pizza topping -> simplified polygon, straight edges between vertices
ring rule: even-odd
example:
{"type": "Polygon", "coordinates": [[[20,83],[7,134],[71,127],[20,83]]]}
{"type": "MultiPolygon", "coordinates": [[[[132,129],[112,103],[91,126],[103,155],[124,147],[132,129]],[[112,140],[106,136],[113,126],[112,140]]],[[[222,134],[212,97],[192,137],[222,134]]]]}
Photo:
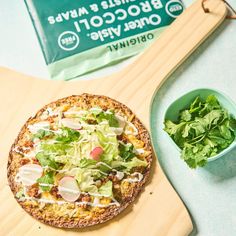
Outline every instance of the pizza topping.
{"type": "Polygon", "coordinates": [[[125,132],[126,135],[134,135],[134,136],[138,135],[138,131],[136,127],[135,128],[134,124],[128,121],[127,124],[125,132]]]}
{"type": "Polygon", "coordinates": [[[103,149],[100,147],[95,147],[90,153],[90,155],[94,160],[99,161],[100,159],[100,157],[103,153],[103,149]]]}
{"type": "Polygon", "coordinates": [[[115,116],[118,121],[120,129],[121,127],[123,130],[126,125],[126,123],[127,123],[125,118],[119,115],[115,115],[115,116]]]}
{"type": "Polygon", "coordinates": [[[63,113],[65,117],[80,117],[88,113],[86,112],[88,111],[82,110],[77,110],[76,108],[72,108],[63,113]]]}
{"type": "Polygon", "coordinates": [[[83,194],[80,199],[80,201],[84,203],[84,204],[80,206],[84,209],[86,209],[88,207],[88,203],[91,202],[91,197],[87,194],[83,194]]]}
{"type": "Polygon", "coordinates": [[[21,188],[16,194],[15,196],[17,199],[21,199],[25,197],[25,190],[24,192],[25,188],[21,188]]]}
{"type": "Polygon", "coordinates": [[[77,183],[75,179],[76,178],[74,178],[70,176],[64,176],[59,182],[59,188],[58,186],[59,193],[62,197],[64,199],[69,202],[75,202],[79,197],[81,193],[77,183]]]}
{"type": "Polygon", "coordinates": [[[71,129],[80,130],[82,129],[82,127],[81,123],[80,123],[74,119],[65,118],[61,120],[62,125],[71,129]]]}
{"type": "Polygon", "coordinates": [[[43,172],[43,168],[39,165],[35,164],[28,164],[21,166],[19,169],[19,171],[16,177],[17,181],[17,182],[21,182],[23,185],[28,186],[32,185],[36,183],[37,179],[41,177],[43,172]]]}
{"type": "Polygon", "coordinates": [[[49,122],[45,121],[41,122],[40,122],[30,125],[28,125],[28,129],[29,129],[31,133],[35,134],[36,133],[40,130],[48,130],[50,125],[49,122]]]}
{"type": "MultiPolygon", "coordinates": [[[[114,199],[113,198],[111,202],[111,199],[105,198],[106,199],[102,199],[98,202],[97,200],[93,202],[74,202],[73,203],[74,204],[78,206],[82,206],[85,204],[89,206],[95,207],[99,207],[104,208],[115,205],[116,206],[120,206],[120,203],[118,202],[114,199]]],[[[57,204],[59,205],[68,204],[72,203],[72,202],[64,201],[60,200],[56,200],[44,198],[40,198],[28,197],[24,196],[19,198],[19,201],[25,201],[30,200],[28,201],[33,201],[46,204],[57,204]]]]}
{"type": "Polygon", "coordinates": [[[58,169],[59,166],[51,156],[46,154],[42,152],[38,152],[40,153],[37,153],[36,158],[40,163],[42,167],[48,167],[54,169],[58,169]]]}
{"type": "Polygon", "coordinates": [[[124,178],[125,174],[124,173],[120,171],[116,171],[116,175],[115,175],[118,180],[122,180],[124,178]]]}
{"type": "Polygon", "coordinates": [[[77,131],[66,127],[63,127],[57,135],[55,135],[54,139],[59,142],[66,143],[75,142],[73,141],[78,141],[80,136],[80,132],[77,131]]]}
{"type": "Polygon", "coordinates": [[[26,158],[22,158],[20,161],[20,162],[21,165],[25,165],[30,162],[30,159],[26,158]]]}
{"type": "Polygon", "coordinates": [[[37,183],[39,183],[39,185],[42,191],[51,191],[49,190],[53,187],[54,181],[54,174],[51,170],[50,172],[48,172],[43,176],[41,178],[37,179],[37,183]]]}
{"type": "Polygon", "coordinates": [[[123,132],[123,128],[116,128],[112,127],[111,130],[117,135],[121,135],[123,132]]]}
{"type": "Polygon", "coordinates": [[[130,143],[126,144],[125,144],[121,142],[119,142],[119,148],[120,156],[121,156],[123,160],[127,161],[132,159],[135,155],[134,150],[134,146],[131,144],[130,143]]]}
{"type": "Polygon", "coordinates": [[[61,111],[57,110],[53,111],[53,109],[49,107],[49,108],[46,109],[43,113],[41,117],[43,118],[41,119],[47,119],[49,117],[58,116],[60,112],[61,111]]]}
{"type": "Polygon", "coordinates": [[[139,182],[143,179],[143,175],[142,174],[138,172],[133,172],[135,173],[132,173],[130,177],[124,180],[125,181],[131,183],[139,182]]]}
{"type": "Polygon", "coordinates": [[[34,201],[38,197],[32,193],[34,184],[37,183],[38,190],[49,195],[44,195],[37,201],[47,203],[53,203],[55,198],[58,204],[71,203],[82,206],[88,206],[104,207],[112,205],[120,205],[113,195],[113,189],[117,188],[124,182],[134,183],[139,182],[143,179],[143,175],[133,170],[138,167],[146,167],[145,152],[144,143],[135,136],[138,132],[137,128],[124,116],[119,115],[110,110],[103,110],[97,106],[87,111],[82,110],[78,110],[74,107],[68,110],[68,107],[64,110],[56,111],[50,108],[45,111],[42,115],[48,115],[52,121],[42,121],[28,126],[33,144],[31,140],[30,150],[26,153],[22,151],[23,158],[27,157],[32,161],[33,159],[38,161],[40,165],[36,165],[37,175],[31,170],[30,174],[24,170],[28,164],[23,169],[19,169],[18,175],[21,183],[26,186],[32,186],[32,192],[23,198],[34,201]],[[65,201],[61,202],[62,197],[65,201]]]}
{"type": "Polygon", "coordinates": [[[102,185],[99,189],[99,193],[103,196],[107,197],[111,197],[113,196],[112,187],[113,186],[112,181],[107,181],[106,183],[102,185]]]}
{"type": "Polygon", "coordinates": [[[139,154],[145,154],[145,150],[142,148],[137,149],[135,150],[135,154],[141,155],[139,154]]]}
{"type": "Polygon", "coordinates": [[[58,186],[53,186],[50,191],[50,192],[54,197],[55,198],[57,199],[62,197],[59,193],[58,186]]]}
{"type": "Polygon", "coordinates": [[[39,190],[38,184],[34,184],[29,187],[27,192],[28,196],[32,197],[39,198],[41,194],[39,190]]]}

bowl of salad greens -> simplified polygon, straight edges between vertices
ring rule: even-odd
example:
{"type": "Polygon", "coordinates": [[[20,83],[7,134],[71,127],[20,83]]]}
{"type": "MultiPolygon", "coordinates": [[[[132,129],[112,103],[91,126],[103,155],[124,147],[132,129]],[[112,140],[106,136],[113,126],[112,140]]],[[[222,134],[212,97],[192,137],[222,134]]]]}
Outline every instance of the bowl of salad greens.
{"type": "Polygon", "coordinates": [[[164,129],[177,146],[181,153],[181,159],[183,159],[190,168],[204,167],[207,163],[207,162],[215,160],[223,156],[235,147],[236,147],[236,106],[230,98],[218,91],[206,88],[202,88],[187,93],[176,100],[170,105],[165,114],[164,129]]]}

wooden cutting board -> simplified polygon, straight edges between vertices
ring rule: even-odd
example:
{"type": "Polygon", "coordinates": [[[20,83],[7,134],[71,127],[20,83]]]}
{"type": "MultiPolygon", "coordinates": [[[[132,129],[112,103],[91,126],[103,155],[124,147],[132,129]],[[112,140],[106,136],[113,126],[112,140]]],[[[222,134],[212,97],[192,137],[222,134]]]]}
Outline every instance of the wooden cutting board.
{"type": "Polygon", "coordinates": [[[210,13],[204,13],[201,7],[201,0],[198,0],[179,17],[152,46],[131,65],[122,71],[102,79],[72,82],[54,81],[48,81],[34,78],[0,67],[0,131],[1,137],[0,148],[1,152],[0,165],[0,210],[0,236],[31,236],[44,235],[51,236],[55,235],[112,236],[137,236],[146,235],[150,236],[187,235],[192,231],[192,224],[189,214],[181,200],[166,178],[157,160],[154,164],[150,180],[142,194],[135,203],[114,219],[102,225],[80,230],[71,230],[57,229],[40,223],[24,212],[16,202],[7,184],[6,171],[8,152],[21,127],[27,119],[44,105],[59,98],[74,94],[89,93],[107,95],[125,104],[133,110],[148,129],[149,127],[149,108],[154,92],[161,84],[194,49],[224,20],[227,10],[223,2],[219,0],[208,0],[205,5],[210,9],[210,13]]]}

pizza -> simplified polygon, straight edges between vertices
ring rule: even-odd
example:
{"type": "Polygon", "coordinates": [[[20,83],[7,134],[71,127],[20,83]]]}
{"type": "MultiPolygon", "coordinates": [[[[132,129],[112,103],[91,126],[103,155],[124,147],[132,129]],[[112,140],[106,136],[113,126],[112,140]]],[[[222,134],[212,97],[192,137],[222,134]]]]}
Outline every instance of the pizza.
{"type": "Polygon", "coordinates": [[[124,105],[108,97],[88,94],[75,95],[60,99],[45,106],[25,123],[10,150],[7,170],[9,185],[17,201],[23,209],[35,218],[42,222],[56,227],[69,228],[82,228],[105,222],[113,218],[133,202],[144,187],[149,175],[153,156],[150,140],[148,132],[131,110],[124,105]]]}

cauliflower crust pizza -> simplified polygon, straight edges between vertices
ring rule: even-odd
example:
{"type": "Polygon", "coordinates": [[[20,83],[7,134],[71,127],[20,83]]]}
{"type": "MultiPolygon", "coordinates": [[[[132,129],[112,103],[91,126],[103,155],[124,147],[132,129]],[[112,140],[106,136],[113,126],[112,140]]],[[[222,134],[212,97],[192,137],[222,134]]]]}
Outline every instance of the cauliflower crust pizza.
{"type": "Polygon", "coordinates": [[[83,94],[64,98],[51,103],[42,108],[36,115],[28,120],[21,130],[10,151],[8,165],[8,178],[10,187],[18,203],[31,215],[42,222],[53,226],[67,228],[81,228],[105,222],[118,214],[134,201],[143,188],[149,174],[152,160],[152,150],[148,132],[128,107],[114,100],[104,96],[83,94]]]}

